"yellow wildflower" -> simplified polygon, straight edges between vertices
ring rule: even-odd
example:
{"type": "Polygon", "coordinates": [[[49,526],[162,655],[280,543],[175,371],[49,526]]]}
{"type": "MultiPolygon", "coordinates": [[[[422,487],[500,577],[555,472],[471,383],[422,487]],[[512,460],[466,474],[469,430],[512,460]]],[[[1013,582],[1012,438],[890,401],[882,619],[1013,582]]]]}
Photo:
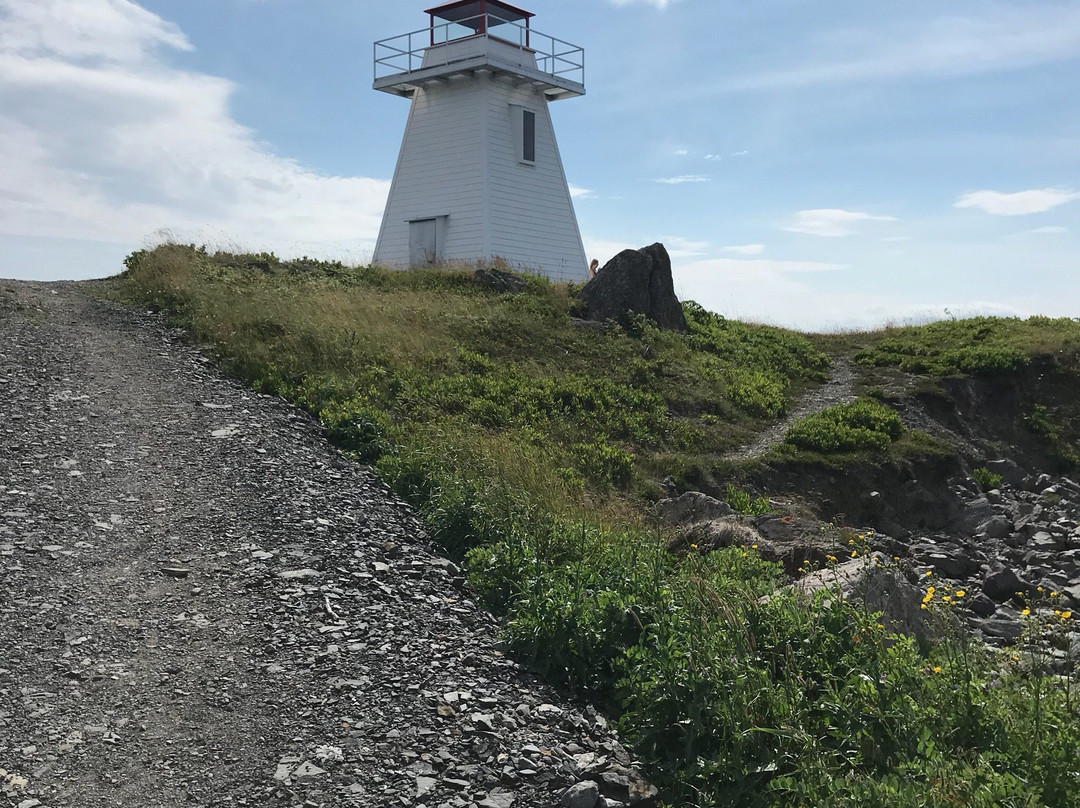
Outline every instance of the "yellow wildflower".
{"type": "Polygon", "coordinates": [[[963,590],[957,590],[955,594],[956,598],[961,598],[965,597],[967,591],[963,590]]]}
{"type": "Polygon", "coordinates": [[[1022,610],[1021,615],[1024,616],[1029,616],[1030,614],[1030,609],[1026,608],[1022,610]]]}

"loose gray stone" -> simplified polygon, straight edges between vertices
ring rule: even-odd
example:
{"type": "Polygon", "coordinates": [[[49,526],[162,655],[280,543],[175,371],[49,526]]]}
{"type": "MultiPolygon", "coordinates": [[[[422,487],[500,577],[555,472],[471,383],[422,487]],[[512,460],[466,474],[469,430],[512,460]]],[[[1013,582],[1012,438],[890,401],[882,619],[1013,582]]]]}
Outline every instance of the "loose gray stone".
{"type": "Polygon", "coordinates": [[[565,808],[594,808],[600,796],[599,786],[594,781],[584,781],[571,786],[563,794],[559,803],[565,808]]]}
{"type": "Polygon", "coordinates": [[[279,573],[280,578],[291,580],[300,580],[320,577],[321,573],[317,570],[306,568],[304,569],[290,570],[279,573]]]}
{"type": "Polygon", "coordinates": [[[1013,569],[997,564],[985,577],[983,583],[983,590],[987,597],[998,602],[1003,602],[1019,594],[1027,595],[1035,591],[1034,585],[1020,578],[1013,569]]]}

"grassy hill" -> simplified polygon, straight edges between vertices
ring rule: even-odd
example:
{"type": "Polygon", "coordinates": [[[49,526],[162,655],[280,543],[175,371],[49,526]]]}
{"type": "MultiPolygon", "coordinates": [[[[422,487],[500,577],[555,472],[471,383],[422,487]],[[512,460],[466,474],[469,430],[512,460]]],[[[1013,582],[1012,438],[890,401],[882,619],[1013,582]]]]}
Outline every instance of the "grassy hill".
{"type": "MultiPolygon", "coordinates": [[[[961,452],[941,436],[904,426],[894,406],[901,397],[976,411],[995,407],[994,389],[1018,390],[1007,424],[1027,437],[1029,449],[1067,469],[1079,459],[1080,409],[1063,393],[1080,380],[1080,322],[1069,320],[972,320],[868,334],[813,336],[732,321],[685,303],[689,335],[660,332],[641,317],[600,328],[580,323],[572,289],[532,277],[520,294],[489,292],[464,271],[388,272],[378,268],[222,254],[171,244],[130,256],[125,273],[99,286],[104,295],[162,313],[215,351],[223,365],[258,390],[278,394],[312,412],[339,446],[367,464],[426,517],[436,541],[464,567],[481,602],[504,618],[508,646],[549,678],[606,706],[671,805],[832,806],[1074,805],[1080,789],[1080,717],[1066,681],[1048,678],[1038,668],[988,656],[959,637],[926,649],[903,637],[886,637],[875,615],[833,597],[809,603],[782,589],[783,571],[749,547],[672,553],[648,509],[669,476],[678,488],[724,491],[734,506],[749,511],[769,509],[769,501],[744,489],[764,465],[896,464],[961,452]],[[856,360],[860,400],[800,419],[764,458],[736,460],[732,451],[783,417],[802,394],[821,386],[838,356],[856,360]]],[[[856,555],[864,534],[850,532],[856,555]]]]}

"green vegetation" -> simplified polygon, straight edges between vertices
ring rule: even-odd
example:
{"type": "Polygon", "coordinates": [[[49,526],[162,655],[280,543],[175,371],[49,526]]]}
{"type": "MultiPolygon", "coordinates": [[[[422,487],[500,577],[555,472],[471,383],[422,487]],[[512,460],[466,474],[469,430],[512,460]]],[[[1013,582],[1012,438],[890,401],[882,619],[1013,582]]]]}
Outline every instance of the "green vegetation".
{"type": "Polygon", "coordinates": [[[838,405],[804,417],[792,426],[785,437],[785,441],[801,449],[824,454],[865,451],[885,452],[901,435],[903,428],[900,418],[892,409],[872,398],[865,398],[852,403],[838,405]]]}
{"type": "MultiPolygon", "coordinates": [[[[1005,667],[958,638],[927,652],[904,638],[886,637],[877,616],[826,591],[810,603],[779,586],[783,573],[749,546],[675,556],[642,514],[636,492],[649,489],[649,469],[705,464],[784,411],[793,392],[820,379],[828,361],[806,338],[786,331],[731,322],[687,303],[688,335],[665,333],[634,317],[603,332],[572,326],[570,290],[535,279],[517,296],[484,291],[464,272],[397,273],[307,261],[282,263],[270,256],[213,255],[193,248],[169,246],[135,254],[108,293],[138,305],[159,307],[198,340],[214,346],[225,366],[257,388],[282,395],[318,416],[331,439],[364,461],[426,518],[436,541],[463,565],[482,602],[504,618],[508,646],[550,679],[607,706],[671,806],[1070,806],[1080,791],[1080,722],[1068,689],[1023,660],[1005,667]]],[[[836,435],[896,439],[900,420],[885,406],[868,399],[839,409],[811,431],[820,449],[836,435]]],[[[732,506],[750,514],[767,510],[769,501],[731,488],[732,506]]]]}
{"type": "Polygon", "coordinates": [[[749,493],[729,483],[726,490],[726,503],[737,513],[754,516],[758,516],[768,513],[772,510],[770,501],[768,497],[754,497],[749,493]]]}
{"type": "Polygon", "coordinates": [[[1080,319],[1033,317],[1028,319],[977,317],[968,319],[942,321],[921,326],[890,330],[882,333],[874,343],[857,354],[856,359],[865,365],[897,367],[909,372],[930,374],[940,376],[966,374],[981,376],[1000,376],[1015,373],[1034,356],[1054,356],[1074,363],[1080,351],[1080,319]]]}
{"type": "Polygon", "coordinates": [[[994,473],[985,467],[974,468],[972,474],[973,478],[980,488],[984,492],[999,488],[1002,483],[1002,476],[994,473]]]}
{"type": "Polygon", "coordinates": [[[1033,405],[1031,410],[1024,418],[1025,425],[1030,432],[1046,439],[1065,468],[1073,468],[1080,467],[1080,402],[1074,400],[1049,406],[1045,404],[1037,403],[1033,405]]]}

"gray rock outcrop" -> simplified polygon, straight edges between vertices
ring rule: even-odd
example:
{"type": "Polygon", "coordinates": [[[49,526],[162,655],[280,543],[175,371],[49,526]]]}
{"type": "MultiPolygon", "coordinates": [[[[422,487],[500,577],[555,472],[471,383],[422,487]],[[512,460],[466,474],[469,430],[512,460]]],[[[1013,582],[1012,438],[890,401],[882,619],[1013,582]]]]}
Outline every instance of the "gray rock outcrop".
{"type": "Polygon", "coordinates": [[[526,279],[507,271],[492,267],[477,269],[474,274],[474,280],[481,286],[495,292],[508,293],[517,293],[523,291],[527,286],[526,279]]]}
{"type": "Polygon", "coordinates": [[[680,303],[674,292],[670,259],[664,245],[657,243],[639,250],[625,250],[614,257],[581,290],[578,296],[587,306],[587,319],[599,321],[619,320],[629,313],[642,314],[655,322],[661,329],[685,332],[688,328],[680,303]]]}
{"type": "Polygon", "coordinates": [[[795,583],[795,588],[808,596],[822,589],[834,589],[845,599],[863,602],[869,612],[882,611],[882,620],[887,632],[929,639],[940,636],[947,630],[948,618],[922,610],[923,590],[908,581],[898,567],[890,563],[879,553],[870,557],[852,560],[806,576],[795,583]]]}

